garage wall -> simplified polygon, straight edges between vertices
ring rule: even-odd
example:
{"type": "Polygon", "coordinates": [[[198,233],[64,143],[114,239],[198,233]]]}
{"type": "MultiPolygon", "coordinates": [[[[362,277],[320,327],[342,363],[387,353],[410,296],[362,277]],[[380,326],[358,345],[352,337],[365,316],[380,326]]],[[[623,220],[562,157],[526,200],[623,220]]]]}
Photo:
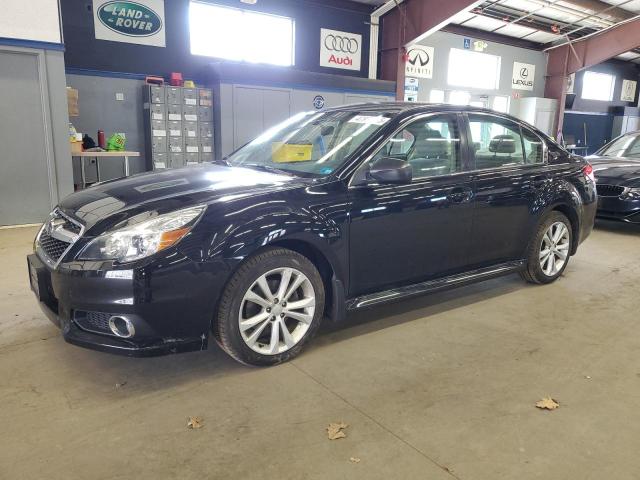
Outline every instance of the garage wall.
{"type": "MultiPolygon", "coordinates": [[[[189,0],[165,0],[166,47],[156,47],[99,40],[95,39],[92,13],[90,0],[61,0],[61,6],[67,67],[106,71],[161,75],[166,76],[173,71],[182,72],[185,77],[201,80],[202,70],[216,58],[190,55],[188,14],[189,0]]],[[[295,64],[294,69],[308,71],[368,77],[369,38],[371,6],[345,0],[277,0],[259,1],[254,5],[241,3],[237,0],[211,0],[212,3],[291,17],[295,19],[295,64]],[[319,66],[321,27],[360,34],[363,40],[362,67],[360,71],[340,70],[319,66]]]]}
{"type": "Polygon", "coordinates": [[[6,38],[55,43],[61,43],[58,2],[53,0],[19,0],[2,0],[2,13],[0,17],[0,37],[6,38]]]}
{"type": "MultiPolygon", "coordinates": [[[[489,45],[483,52],[501,57],[501,72],[498,90],[486,90],[451,86],[447,82],[449,52],[451,48],[464,49],[464,39],[469,37],[443,32],[436,32],[420,43],[434,48],[433,79],[420,79],[419,101],[428,101],[430,90],[437,89],[448,91],[453,90],[464,90],[476,95],[487,95],[491,97],[497,95],[511,97],[515,91],[523,97],[531,96],[544,97],[544,77],[546,70],[546,54],[538,51],[492,42],[485,42],[489,45]],[[533,91],[515,90],[511,89],[513,66],[514,61],[532,64],[536,67],[533,91]]],[[[473,76],[474,72],[469,71],[469,75],[473,76]]]]}
{"type": "MultiPolygon", "coordinates": [[[[127,138],[126,149],[141,152],[141,157],[137,158],[133,157],[129,159],[132,174],[145,171],[145,145],[143,123],[143,113],[142,88],[144,81],[137,78],[122,78],[91,75],[67,74],[67,85],[77,89],[79,97],[79,116],[70,119],[78,132],[86,133],[97,143],[97,130],[104,129],[107,140],[112,133],[119,132],[125,133],[127,138]],[[116,93],[121,93],[125,96],[123,101],[116,100],[116,93]]],[[[122,158],[106,158],[100,160],[101,179],[116,178],[122,176],[122,158]]],[[[88,181],[92,180],[94,167],[88,169],[89,174],[88,181]]]]}
{"type": "Polygon", "coordinates": [[[324,109],[354,103],[395,101],[394,93],[354,91],[341,91],[319,88],[282,88],[256,85],[236,84],[228,84],[222,83],[216,90],[219,100],[216,114],[219,124],[219,137],[215,143],[220,146],[220,155],[225,156],[253,139],[269,128],[297,113],[324,109]],[[319,96],[323,98],[324,107],[318,109],[314,105],[314,99],[319,96]]]}
{"type": "Polygon", "coordinates": [[[636,96],[634,102],[622,102],[620,99],[622,88],[622,83],[624,79],[640,81],[640,66],[633,63],[615,60],[611,60],[576,73],[574,91],[576,98],[571,110],[576,111],[587,112],[608,113],[612,107],[621,107],[632,106],[637,104],[640,88],[636,88],[636,96]],[[613,100],[612,102],[606,102],[582,99],[581,97],[584,73],[590,71],[614,75],[616,78],[613,100]]]}

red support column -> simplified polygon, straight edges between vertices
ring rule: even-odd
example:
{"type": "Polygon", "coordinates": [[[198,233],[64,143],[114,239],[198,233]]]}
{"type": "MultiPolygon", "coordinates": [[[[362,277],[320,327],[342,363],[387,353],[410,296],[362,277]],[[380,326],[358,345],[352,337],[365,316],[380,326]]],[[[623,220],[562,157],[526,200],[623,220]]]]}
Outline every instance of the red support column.
{"type": "Polygon", "coordinates": [[[601,33],[553,48],[549,52],[547,67],[547,77],[545,87],[545,97],[557,99],[559,103],[558,116],[558,131],[562,130],[564,111],[564,106],[566,94],[566,82],[567,76],[595,65],[640,46],[640,18],[622,23],[601,33]]]}
{"type": "Polygon", "coordinates": [[[405,63],[403,57],[406,46],[417,42],[446,25],[454,15],[479,5],[483,0],[448,0],[444,2],[440,0],[406,0],[381,18],[382,38],[380,53],[380,79],[397,81],[396,97],[399,101],[404,99],[404,77],[405,63]]]}

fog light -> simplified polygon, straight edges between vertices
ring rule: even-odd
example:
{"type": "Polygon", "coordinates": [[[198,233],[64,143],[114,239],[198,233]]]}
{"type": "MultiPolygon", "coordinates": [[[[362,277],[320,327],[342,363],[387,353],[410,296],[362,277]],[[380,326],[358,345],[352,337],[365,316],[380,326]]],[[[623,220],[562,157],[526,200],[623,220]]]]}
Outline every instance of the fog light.
{"type": "Polygon", "coordinates": [[[109,318],[109,327],[112,332],[117,336],[123,338],[129,338],[135,335],[135,329],[133,325],[130,320],[125,317],[117,316],[113,316],[109,318]]]}

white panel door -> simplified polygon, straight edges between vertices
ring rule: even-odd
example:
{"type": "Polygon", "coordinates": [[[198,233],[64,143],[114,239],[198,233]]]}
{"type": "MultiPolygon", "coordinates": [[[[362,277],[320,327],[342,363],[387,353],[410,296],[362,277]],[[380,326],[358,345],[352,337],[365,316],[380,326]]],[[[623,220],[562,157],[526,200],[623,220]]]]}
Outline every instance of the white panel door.
{"type": "Polygon", "coordinates": [[[234,90],[234,150],[242,146],[256,137],[263,131],[263,96],[262,89],[242,87],[236,86],[234,90]]]}

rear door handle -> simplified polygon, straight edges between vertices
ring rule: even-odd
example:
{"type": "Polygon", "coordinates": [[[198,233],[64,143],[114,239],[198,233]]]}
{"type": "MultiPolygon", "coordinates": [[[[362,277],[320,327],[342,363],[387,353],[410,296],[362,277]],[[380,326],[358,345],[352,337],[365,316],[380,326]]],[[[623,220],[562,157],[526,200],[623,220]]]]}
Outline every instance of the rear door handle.
{"type": "Polygon", "coordinates": [[[451,203],[465,203],[470,201],[473,197],[473,190],[468,187],[455,187],[448,193],[447,198],[451,203]]]}

